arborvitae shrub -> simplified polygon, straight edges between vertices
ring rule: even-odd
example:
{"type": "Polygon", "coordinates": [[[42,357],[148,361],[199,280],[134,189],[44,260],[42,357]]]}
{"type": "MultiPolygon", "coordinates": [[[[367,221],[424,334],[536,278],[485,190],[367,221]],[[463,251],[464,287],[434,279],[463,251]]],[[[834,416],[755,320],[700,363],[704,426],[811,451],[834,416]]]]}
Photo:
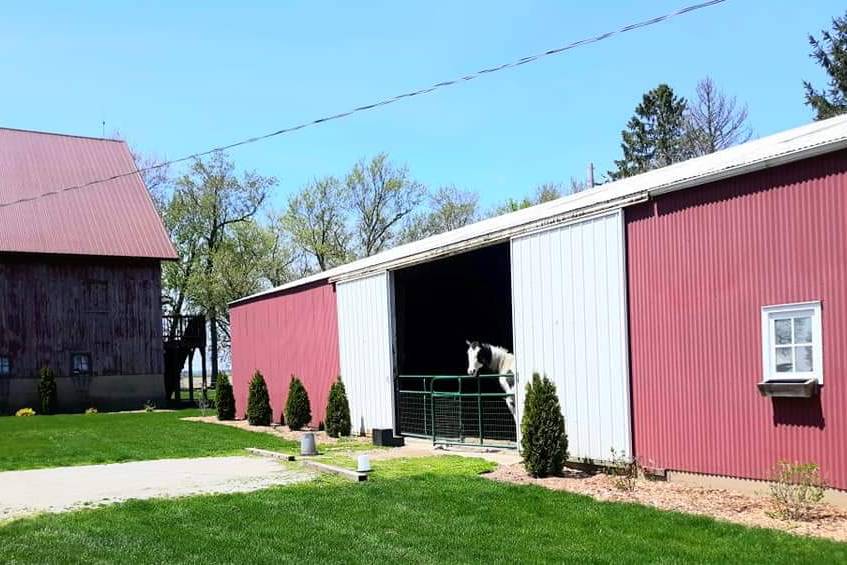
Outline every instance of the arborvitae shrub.
{"type": "Polygon", "coordinates": [[[234,420],[236,411],[235,401],[232,386],[226,374],[222,373],[218,375],[216,383],[216,396],[215,396],[217,415],[218,420],[234,420]]]}
{"type": "Polygon", "coordinates": [[[532,382],[527,384],[521,428],[522,436],[521,440],[522,454],[527,472],[534,477],[542,477],[561,474],[567,455],[567,439],[564,422],[555,386],[546,376],[542,378],[537,373],[533,375],[532,382]]]}
{"type": "Polygon", "coordinates": [[[40,379],[38,389],[41,405],[41,414],[54,414],[57,408],[58,401],[57,390],[57,386],[53,370],[47,367],[43,367],[40,372],[40,379]]]}
{"type": "Polygon", "coordinates": [[[351,424],[349,404],[346,394],[346,389],[340,378],[331,386],[326,410],[326,421],[325,425],[327,434],[332,437],[349,436],[351,432],[351,424]]]}
{"type": "Polygon", "coordinates": [[[267,387],[263,375],[257,370],[251,380],[249,387],[248,395],[247,418],[250,425],[265,426],[269,426],[272,418],[272,412],[267,387]]]}
{"type": "Polygon", "coordinates": [[[292,379],[289,388],[285,411],[285,419],[290,430],[300,430],[312,420],[311,412],[308,395],[306,390],[300,379],[292,375],[292,379]]]}

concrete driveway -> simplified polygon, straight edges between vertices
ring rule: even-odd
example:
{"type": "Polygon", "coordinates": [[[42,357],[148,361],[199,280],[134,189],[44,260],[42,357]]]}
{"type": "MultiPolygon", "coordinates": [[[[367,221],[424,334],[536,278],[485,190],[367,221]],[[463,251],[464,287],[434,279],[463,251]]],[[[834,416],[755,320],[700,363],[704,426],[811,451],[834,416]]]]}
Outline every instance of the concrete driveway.
{"type": "Polygon", "coordinates": [[[0,521],[42,512],[60,512],[136,499],[146,499],[220,493],[248,492],[273,486],[310,480],[315,475],[301,470],[292,470],[272,459],[242,456],[175,459],[4,472],[0,473],[0,521]]]}

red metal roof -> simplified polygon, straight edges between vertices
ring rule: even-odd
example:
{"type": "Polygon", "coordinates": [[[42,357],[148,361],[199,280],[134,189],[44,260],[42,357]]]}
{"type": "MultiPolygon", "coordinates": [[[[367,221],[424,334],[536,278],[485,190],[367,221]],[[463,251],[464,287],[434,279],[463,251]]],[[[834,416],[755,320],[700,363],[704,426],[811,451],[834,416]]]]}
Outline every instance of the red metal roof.
{"type": "Polygon", "coordinates": [[[0,205],[28,198],[35,199],[6,206],[0,206],[0,252],[42,253],[175,259],[176,254],[140,175],[131,175],[78,190],[62,191],[42,198],[38,195],[133,170],[135,164],[127,145],[122,141],[0,128],[0,205]]]}

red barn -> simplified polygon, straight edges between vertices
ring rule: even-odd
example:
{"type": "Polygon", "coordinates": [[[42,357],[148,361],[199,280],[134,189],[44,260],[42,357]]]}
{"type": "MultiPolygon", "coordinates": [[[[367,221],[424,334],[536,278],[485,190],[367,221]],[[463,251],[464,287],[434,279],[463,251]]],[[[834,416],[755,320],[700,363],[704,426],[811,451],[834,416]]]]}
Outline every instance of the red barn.
{"type": "Polygon", "coordinates": [[[135,174],[84,187],[77,186],[134,170],[136,166],[126,144],[122,141],[7,129],[0,129],[0,409],[12,411],[24,406],[38,408],[37,379],[40,368],[49,366],[57,375],[60,409],[139,407],[147,400],[164,401],[160,263],[177,257],[141,177],[135,174]]]}
{"type": "MultiPolygon", "coordinates": [[[[243,405],[248,377],[258,368],[269,376],[278,415],[291,372],[303,377],[315,410],[322,410],[328,384],[339,369],[346,384],[355,430],[393,428],[396,433],[429,437],[446,443],[477,439],[507,440],[516,446],[525,382],[536,371],[555,381],[568,431],[570,457],[583,462],[606,463],[612,450],[676,477],[713,481],[715,476],[767,480],[779,460],[817,463],[829,485],[847,490],[847,260],[847,115],[808,125],[407,244],[232,303],[233,377],[243,405]],[[445,394],[431,383],[438,379],[455,379],[468,368],[463,339],[477,337],[506,346],[516,357],[515,417],[470,420],[444,403],[445,394]]],[[[459,386],[453,386],[453,398],[468,398],[459,386]]],[[[498,397],[488,414],[504,409],[498,397]]]]}

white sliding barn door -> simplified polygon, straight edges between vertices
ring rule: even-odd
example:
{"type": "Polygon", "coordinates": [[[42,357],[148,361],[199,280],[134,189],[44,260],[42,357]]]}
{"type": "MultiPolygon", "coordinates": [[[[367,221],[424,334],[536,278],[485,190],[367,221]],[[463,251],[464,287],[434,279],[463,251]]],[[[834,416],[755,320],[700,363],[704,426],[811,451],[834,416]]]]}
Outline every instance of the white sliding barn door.
{"type": "Polygon", "coordinates": [[[387,272],[336,284],[338,312],[339,346],[341,376],[346,388],[350,406],[353,432],[357,433],[361,429],[394,428],[391,328],[392,319],[389,276],[387,272]]]}
{"type": "Polygon", "coordinates": [[[545,374],[555,382],[565,418],[570,458],[608,461],[612,448],[631,457],[631,438],[625,286],[625,258],[622,211],[612,213],[513,239],[511,249],[514,337],[517,371],[520,379],[518,401],[522,411],[524,388],[534,372],[545,374]]]}

